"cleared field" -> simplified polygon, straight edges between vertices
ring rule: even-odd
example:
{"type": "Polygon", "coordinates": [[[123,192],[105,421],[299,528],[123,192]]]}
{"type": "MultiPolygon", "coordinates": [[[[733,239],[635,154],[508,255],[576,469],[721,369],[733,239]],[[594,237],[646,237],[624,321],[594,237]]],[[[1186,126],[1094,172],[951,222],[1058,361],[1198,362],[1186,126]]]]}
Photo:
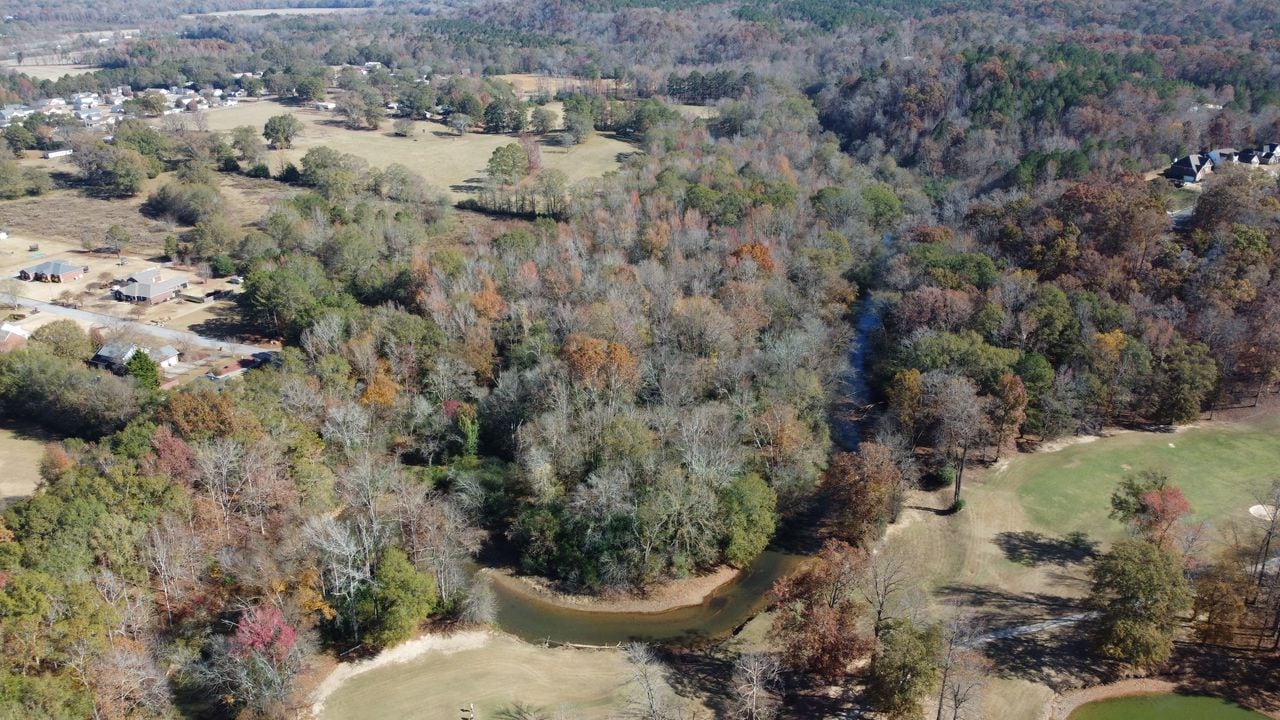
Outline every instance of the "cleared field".
{"type": "Polygon", "coordinates": [[[20,65],[13,59],[0,61],[0,67],[7,71],[18,73],[23,73],[37,80],[57,80],[67,75],[76,76],[99,70],[99,66],[83,64],[33,64],[27,61],[20,65]]]}
{"type": "Polygon", "coordinates": [[[685,118],[690,120],[707,119],[713,118],[718,115],[718,111],[716,107],[712,106],[679,104],[674,106],[677,111],[685,118]]]}
{"type": "Polygon", "coordinates": [[[543,93],[553,96],[562,90],[583,91],[598,93],[610,93],[629,88],[629,82],[612,79],[585,79],[565,76],[517,73],[491,76],[495,79],[510,83],[520,97],[529,97],[543,93]]]}
{"type": "MultiPolygon", "coordinates": [[[[10,234],[10,241],[3,241],[0,254],[14,249],[14,236],[22,236],[32,242],[43,243],[57,242],[78,249],[86,236],[98,239],[105,237],[106,229],[117,223],[124,226],[136,243],[134,250],[145,252],[160,250],[163,246],[163,237],[174,229],[164,222],[148,218],[139,211],[150,191],[168,179],[163,176],[150,181],[138,196],[125,199],[106,199],[92,197],[77,189],[59,189],[42,196],[0,201],[0,228],[10,234]]],[[[47,169],[53,172],[73,172],[74,168],[63,159],[51,160],[23,160],[24,164],[47,169]]],[[[20,250],[26,251],[25,243],[20,250]]]]}
{"type": "Polygon", "coordinates": [[[346,680],[324,700],[320,720],[400,718],[456,718],[474,702],[477,718],[493,718],[516,702],[553,712],[564,711],[564,716],[585,719],[618,717],[626,699],[631,671],[621,651],[548,648],[527,644],[508,636],[492,635],[478,645],[455,650],[433,649],[406,661],[375,668],[346,680]]]}
{"type": "Polygon", "coordinates": [[[185,19],[195,19],[209,17],[256,17],[276,15],[324,15],[328,14],[365,12],[370,8],[329,8],[314,7],[310,8],[284,8],[274,9],[268,8],[222,11],[194,14],[186,14],[179,16],[185,19]]]}
{"type": "MultiPolygon", "coordinates": [[[[429,183],[446,192],[455,200],[463,198],[483,181],[488,158],[496,148],[516,141],[513,136],[476,133],[455,136],[443,125],[432,122],[415,122],[415,132],[409,137],[398,137],[389,130],[390,122],[380,131],[347,130],[333,113],[284,105],[271,101],[256,101],[208,111],[209,129],[225,131],[245,124],[260,129],[270,117],[285,113],[294,114],[304,125],[303,132],[295,139],[293,149],[270,152],[273,171],[277,171],[287,162],[297,162],[309,148],[324,145],[358,156],[379,167],[400,163],[421,174],[429,183]]],[[[563,170],[571,183],[587,178],[599,176],[617,167],[620,157],[637,151],[634,146],[609,136],[595,135],[587,143],[569,148],[542,144],[543,166],[563,170]]]]}
{"type": "Polygon", "coordinates": [[[39,473],[39,464],[43,454],[45,445],[54,438],[39,428],[7,422],[0,426],[0,467],[4,471],[0,479],[0,507],[6,507],[15,500],[32,494],[41,480],[39,473]]]}

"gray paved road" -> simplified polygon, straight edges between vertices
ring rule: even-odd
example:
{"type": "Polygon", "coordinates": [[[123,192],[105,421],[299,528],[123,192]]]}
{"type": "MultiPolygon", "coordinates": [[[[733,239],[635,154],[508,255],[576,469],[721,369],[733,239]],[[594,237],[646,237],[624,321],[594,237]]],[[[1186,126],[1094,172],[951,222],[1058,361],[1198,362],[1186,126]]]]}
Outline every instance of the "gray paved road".
{"type": "Polygon", "coordinates": [[[29,298],[18,297],[19,306],[37,309],[41,312],[77,320],[99,324],[109,327],[125,325],[138,332],[169,342],[197,346],[212,350],[220,350],[235,354],[248,355],[259,352],[274,350],[278,348],[245,344],[201,336],[194,333],[172,329],[94,312],[70,308],[29,298]]]}

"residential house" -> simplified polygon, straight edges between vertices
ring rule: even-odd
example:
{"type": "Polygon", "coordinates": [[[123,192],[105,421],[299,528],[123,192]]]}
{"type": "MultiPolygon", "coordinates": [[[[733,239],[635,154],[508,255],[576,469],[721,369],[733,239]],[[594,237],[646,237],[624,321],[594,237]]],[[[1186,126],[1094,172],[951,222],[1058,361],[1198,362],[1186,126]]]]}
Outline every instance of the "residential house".
{"type": "Polygon", "coordinates": [[[1239,164],[1255,166],[1260,165],[1263,154],[1261,150],[1250,150],[1243,151],[1238,155],[1237,160],[1239,164]]]}
{"type": "Polygon", "coordinates": [[[62,98],[45,98],[34,104],[34,111],[47,115],[57,115],[69,113],[70,109],[67,102],[62,98]]]}
{"type": "Polygon", "coordinates": [[[55,283],[70,282],[78,279],[88,273],[88,267],[63,260],[50,260],[28,268],[22,269],[17,276],[23,280],[55,283]]]}
{"type": "Polygon", "coordinates": [[[156,349],[140,346],[132,343],[112,342],[102,346],[88,362],[90,366],[114,372],[118,374],[123,374],[130,359],[140,350],[161,368],[170,368],[177,364],[180,354],[176,348],[168,345],[156,349]]]}
{"type": "Polygon", "coordinates": [[[77,111],[82,111],[95,108],[102,104],[102,99],[95,93],[76,93],[71,96],[71,105],[77,111]]]}
{"type": "Polygon", "coordinates": [[[33,113],[33,109],[25,105],[11,104],[0,107],[0,124],[5,126],[29,116],[33,113]]]}
{"type": "Polygon", "coordinates": [[[150,358],[161,368],[168,368],[172,367],[178,363],[180,354],[177,349],[170,345],[166,345],[156,349],[144,348],[150,358]]]}
{"type": "Polygon", "coordinates": [[[153,268],[135,274],[128,278],[125,285],[113,288],[114,297],[118,301],[149,304],[157,304],[172,299],[188,286],[188,281],[185,277],[177,276],[163,280],[161,269],[153,268]]]}
{"type": "Polygon", "coordinates": [[[15,325],[7,323],[0,323],[0,353],[8,352],[25,346],[30,336],[30,332],[15,325]]]}
{"type": "Polygon", "coordinates": [[[1181,183],[1192,184],[1200,182],[1213,171],[1213,166],[1209,159],[1206,155],[1197,154],[1177,159],[1164,173],[1165,177],[1181,183]]]}
{"type": "Polygon", "coordinates": [[[1215,170],[1224,165],[1236,163],[1239,155],[1239,151],[1233,148],[1219,148],[1201,154],[1207,156],[1215,170]]]}
{"type": "Polygon", "coordinates": [[[127,363],[138,350],[138,346],[130,343],[111,342],[102,346],[88,362],[90,366],[122,374],[124,373],[127,363]]]}

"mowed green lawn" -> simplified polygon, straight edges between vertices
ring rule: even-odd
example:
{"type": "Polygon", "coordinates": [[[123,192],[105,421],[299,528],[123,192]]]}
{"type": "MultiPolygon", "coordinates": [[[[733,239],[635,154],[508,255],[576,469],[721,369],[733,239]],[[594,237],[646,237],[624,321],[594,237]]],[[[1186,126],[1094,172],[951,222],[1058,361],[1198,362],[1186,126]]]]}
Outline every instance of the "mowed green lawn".
{"type": "Polygon", "coordinates": [[[1280,416],[1247,423],[1212,423],[1175,433],[1128,433],[1071,446],[1055,452],[1018,456],[1004,473],[992,479],[992,483],[1015,488],[1020,502],[1032,523],[1048,532],[1063,534],[1080,531],[1098,539],[1111,539],[1121,531],[1121,525],[1108,518],[1110,496],[1122,476],[1147,469],[1163,472],[1185,493],[1197,520],[1216,521],[1247,518],[1247,509],[1257,502],[1255,498],[1280,476],[1280,416]]]}

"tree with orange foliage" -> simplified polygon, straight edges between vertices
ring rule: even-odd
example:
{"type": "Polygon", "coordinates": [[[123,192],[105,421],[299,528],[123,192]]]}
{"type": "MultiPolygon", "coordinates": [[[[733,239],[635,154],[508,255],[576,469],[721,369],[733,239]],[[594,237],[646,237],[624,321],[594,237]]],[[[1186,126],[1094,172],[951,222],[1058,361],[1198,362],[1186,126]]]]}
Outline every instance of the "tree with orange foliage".
{"type": "Polygon", "coordinates": [[[374,375],[365,388],[360,400],[365,406],[374,406],[382,408],[389,408],[393,406],[400,389],[399,385],[392,379],[388,362],[384,359],[379,359],[374,375]]]}
{"type": "Polygon", "coordinates": [[[999,459],[1002,446],[1015,436],[1026,419],[1027,391],[1021,378],[1011,373],[1005,373],[998,379],[994,397],[995,402],[991,404],[992,412],[991,420],[996,446],[996,458],[999,459]]]}
{"type": "Polygon", "coordinates": [[[560,354],[568,366],[570,375],[575,382],[592,389],[633,387],[638,380],[638,361],[628,348],[618,343],[613,343],[581,333],[574,333],[567,337],[560,354]]]}
{"type": "Polygon", "coordinates": [[[210,390],[197,391],[172,393],[159,413],[159,419],[169,424],[186,440],[203,439],[217,435],[227,435],[249,430],[257,421],[238,410],[230,396],[210,390]]]}
{"type": "Polygon", "coordinates": [[[506,308],[506,303],[498,292],[496,284],[490,276],[484,275],[481,279],[481,290],[472,296],[471,301],[472,306],[480,316],[488,320],[499,318],[506,308]]]}
{"type": "Polygon", "coordinates": [[[772,274],[776,269],[776,264],[768,248],[756,241],[742,245],[730,254],[734,259],[740,262],[749,258],[763,273],[772,274]]]}

